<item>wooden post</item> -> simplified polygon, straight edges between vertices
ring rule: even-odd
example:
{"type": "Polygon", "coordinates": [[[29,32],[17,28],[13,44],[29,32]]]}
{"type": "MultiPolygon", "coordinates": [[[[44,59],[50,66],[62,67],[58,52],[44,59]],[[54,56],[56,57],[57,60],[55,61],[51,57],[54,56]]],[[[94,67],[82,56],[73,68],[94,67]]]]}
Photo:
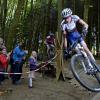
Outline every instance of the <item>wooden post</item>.
{"type": "MultiPolygon", "coordinates": [[[[57,55],[56,60],[56,79],[58,80],[61,74],[62,74],[63,77],[63,49],[62,51],[63,46],[62,35],[60,27],[61,21],[62,20],[61,13],[64,1],[62,0],[58,0],[58,31],[57,29],[58,32],[56,34],[56,51],[57,55]]],[[[64,77],[63,78],[64,80],[64,77]]]]}
{"type": "Polygon", "coordinates": [[[57,78],[57,81],[62,73],[62,77],[64,80],[63,71],[63,49],[62,51],[63,43],[62,45],[63,41],[61,44],[58,36],[58,34],[62,34],[57,32],[56,35],[56,51],[57,55],[56,60],[56,80],[57,78]]]}

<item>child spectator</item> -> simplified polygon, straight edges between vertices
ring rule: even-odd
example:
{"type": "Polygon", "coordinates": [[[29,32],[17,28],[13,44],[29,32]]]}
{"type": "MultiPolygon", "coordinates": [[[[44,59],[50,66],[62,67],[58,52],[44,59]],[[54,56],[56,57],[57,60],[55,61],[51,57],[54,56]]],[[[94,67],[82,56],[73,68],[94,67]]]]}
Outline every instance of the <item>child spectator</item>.
{"type": "Polygon", "coordinates": [[[30,70],[28,78],[29,78],[29,88],[32,88],[32,79],[36,78],[35,77],[35,70],[37,66],[37,55],[36,51],[32,51],[31,55],[28,61],[30,70]]]}
{"type": "Polygon", "coordinates": [[[4,81],[5,77],[6,76],[2,73],[5,72],[7,71],[8,64],[8,61],[9,57],[7,55],[6,49],[0,49],[0,83],[1,85],[2,81],[4,81]]]}

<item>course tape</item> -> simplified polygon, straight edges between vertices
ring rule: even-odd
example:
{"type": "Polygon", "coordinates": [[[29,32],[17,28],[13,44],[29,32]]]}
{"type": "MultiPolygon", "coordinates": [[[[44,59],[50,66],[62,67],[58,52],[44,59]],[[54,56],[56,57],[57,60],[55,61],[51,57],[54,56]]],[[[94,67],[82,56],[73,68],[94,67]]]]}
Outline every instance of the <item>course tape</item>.
{"type": "MultiPolygon", "coordinates": [[[[53,61],[51,60],[54,60],[57,56],[56,54],[54,57],[49,60],[43,63],[46,63],[42,66],[34,70],[35,72],[41,69],[42,68],[43,68],[47,65],[53,61]]],[[[14,75],[27,74],[31,72],[29,70],[28,72],[22,73],[17,73],[5,72],[0,72],[0,74],[11,75],[15,74],[14,75]]]]}

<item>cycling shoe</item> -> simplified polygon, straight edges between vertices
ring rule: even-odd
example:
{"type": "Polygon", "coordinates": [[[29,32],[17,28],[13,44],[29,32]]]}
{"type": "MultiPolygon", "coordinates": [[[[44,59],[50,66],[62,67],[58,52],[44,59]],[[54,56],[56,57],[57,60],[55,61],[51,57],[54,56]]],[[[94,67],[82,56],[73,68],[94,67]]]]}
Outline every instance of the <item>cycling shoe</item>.
{"type": "Polygon", "coordinates": [[[87,67],[86,68],[87,72],[86,73],[90,75],[91,74],[92,75],[96,73],[98,71],[90,66],[89,66],[87,67]]]}

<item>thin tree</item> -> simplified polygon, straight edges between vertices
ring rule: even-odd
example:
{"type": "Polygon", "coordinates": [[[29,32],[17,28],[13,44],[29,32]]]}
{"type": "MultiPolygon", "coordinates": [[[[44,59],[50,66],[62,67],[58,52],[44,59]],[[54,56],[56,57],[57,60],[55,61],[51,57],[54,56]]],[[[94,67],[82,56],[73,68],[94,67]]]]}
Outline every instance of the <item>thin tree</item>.
{"type": "Polygon", "coordinates": [[[21,19],[21,14],[23,10],[25,2],[25,0],[18,0],[17,8],[14,15],[14,18],[10,26],[9,30],[9,34],[7,40],[7,47],[9,52],[12,48],[13,42],[13,37],[14,39],[16,34],[17,34],[20,22],[21,22],[20,17],[21,19]]]}

